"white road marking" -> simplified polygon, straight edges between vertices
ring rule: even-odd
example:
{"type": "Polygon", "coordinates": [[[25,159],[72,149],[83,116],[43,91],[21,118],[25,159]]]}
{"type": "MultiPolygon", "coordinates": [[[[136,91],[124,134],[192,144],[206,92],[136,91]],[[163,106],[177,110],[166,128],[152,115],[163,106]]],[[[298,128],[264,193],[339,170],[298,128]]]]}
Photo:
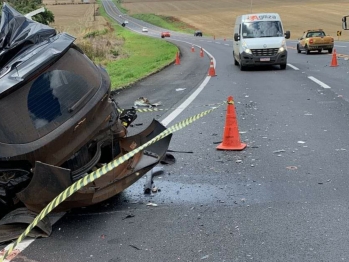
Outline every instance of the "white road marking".
{"type": "MultiPolygon", "coordinates": [[[[160,122],[165,126],[166,126],[178,116],[185,108],[189,106],[192,101],[197,97],[207,84],[208,82],[211,78],[211,76],[207,76],[203,82],[201,84],[187,99],[170,114],[163,120],[160,122]]],[[[208,56],[212,58],[214,61],[214,67],[216,67],[216,61],[214,58],[207,50],[203,49],[204,52],[208,54],[208,56]]]]}
{"type": "Polygon", "coordinates": [[[288,63],[287,65],[295,70],[299,70],[300,69],[296,67],[291,64],[288,63]]]}
{"type": "Polygon", "coordinates": [[[335,47],[342,47],[346,48],[348,46],[335,45],[335,47]]]}
{"type": "Polygon", "coordinates": [[[220,44],[220,42],[215,42],[216,44],[220,44]]]}
{"type": "MultiPolygon", "coordinates": [[[[15,248],[8,256],[4,261],[4,262],[8,262],[12,260],[17,256],[32,243],[35,241],[35,238],[31,238],[27,237],[15,247],[15,248]]],[[[58,213],[50,215],[50,222],[52,226],[65,215],[65,212],[60,212],[62,213],[58,213]]],[[[9,249],[11,244],[8,244],[4,249],[0,250],[0,257],[9,249]]]]}
{"type": "Polygon", "coordinates": [[[331,87],[319,80],[312,76],[308,76],[309,79],[323,87],[323,88],[330,89],[331,87]]]}
{"type": "Polygon", "coordinates": [[[223,45],[229,46],[229,44],[225,44],[223,45]]]}

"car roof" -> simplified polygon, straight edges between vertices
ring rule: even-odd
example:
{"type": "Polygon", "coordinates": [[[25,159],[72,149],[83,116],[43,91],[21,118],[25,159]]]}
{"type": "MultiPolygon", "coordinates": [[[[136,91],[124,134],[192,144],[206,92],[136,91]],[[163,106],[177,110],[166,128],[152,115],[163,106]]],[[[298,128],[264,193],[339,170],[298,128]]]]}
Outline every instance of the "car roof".
{"type": "Polygon", "coordinates": [[[319,31],[323,31],[323,29],[311,29],[304,32],[312,32],[319,31]]]}

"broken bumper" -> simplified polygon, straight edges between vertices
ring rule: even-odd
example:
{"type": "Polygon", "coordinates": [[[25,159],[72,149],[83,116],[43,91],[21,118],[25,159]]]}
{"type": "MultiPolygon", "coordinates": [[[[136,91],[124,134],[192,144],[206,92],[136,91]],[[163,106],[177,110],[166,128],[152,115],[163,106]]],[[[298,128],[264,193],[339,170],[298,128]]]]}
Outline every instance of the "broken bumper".
{"type": "MultiPolygon", "coordinates": [[[[137,153],[131,158],[104,175],[79,190],[54,209],[53,212],[59,212],[68,210],[72,208],[91,205],[105,200],[121,192],[141,178],[148,171],[158,164],[165,155],[171,139],[172,133],[137,153]]],[[[74,183],[74,181],[70,170],[40,162],[36,162],[35,168],[32,179],[27,187],[17,194],[18,199],[25,204],[28,209],[38,213],[59,194],[74,183]]],[[[149,127],[137,135],[125,138],[119,139],[119,153],[114,159],[118,158],[147,142],[165,130],[166,128],[157,121],[153,120],[149,127]]],[[[97,166],[100,167],[106,164],[100,161],[97,166]]],[[[90,171],[95,171],[96,167],[90,171]]],[[[80,175],[82,177],[88,173],[80,175]]]]}

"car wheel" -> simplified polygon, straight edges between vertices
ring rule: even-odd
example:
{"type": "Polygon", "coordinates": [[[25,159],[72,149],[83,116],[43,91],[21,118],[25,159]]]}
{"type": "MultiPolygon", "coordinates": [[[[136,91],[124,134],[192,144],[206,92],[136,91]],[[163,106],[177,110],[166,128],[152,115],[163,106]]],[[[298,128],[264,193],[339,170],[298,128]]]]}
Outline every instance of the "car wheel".
{"type": "Polygon", "coordinates": [[[306,44],[305,49],[307,55],[310,54],[310,49],[309,51],[307,46],[306,44]]]}
{"type": "Polygon", "coordinates": [[[239,68],[240,66],[240,71],[245,71],[246,67],[242,65],[241,57],[240,56],[239,68]]]}
{"type": "Polygon", "coordinates": [[[297,53],[301,53],[301,51],[299,47],[299,44],[297,44],[297,53]]]}
{"type": "Polygon", "coordinates": [[[161,36],[161,38],[164,38],[164,36],[161,36]]]}
{"type": "Polygon", "coordinates": [[[234,53],[233,52],[234,64],[236,66],[240,65],[239,64],[235,57],[234,53]]]}
{"type": "Polygon", "coordinates": [[[333,49],[331,48],[332,49],[328,49],[328,53],[331,54],[332,54],[333,49]]]}
{"type": "Polygon", "coordinates": [[[280,64],[280,68],[281,70],[285,70],[287,66],[286,62],[285,64],[280,64]]]}
{"type": "Polygon", "coordinates": [[[317,50],[319,54],[320,52],[321,54],[322,50],[317,50]]]}

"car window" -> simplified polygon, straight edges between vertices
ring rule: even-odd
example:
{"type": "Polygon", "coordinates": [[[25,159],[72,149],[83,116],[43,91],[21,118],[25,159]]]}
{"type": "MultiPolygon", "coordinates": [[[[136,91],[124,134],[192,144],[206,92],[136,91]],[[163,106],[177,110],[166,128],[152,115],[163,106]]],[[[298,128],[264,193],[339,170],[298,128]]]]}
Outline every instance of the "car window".
{"type": "Polygon", "coordinates": [[[79,100],[86,95],[86,101],[80,106],[86,105],[101,85],[101,76],[96,66],[85,56],[72,48],[53,65],[34,79],[23,86],[16,91],[2,98],[0,102],[0,110],[1,114],[0,123],[0,142],[7,143],[27,143],[36,140],[52,131],[62,124],[70,119],[78,110],[73,110],[79,100]]]}
{"type": "Polygon", "coordinates": [[[282,27],[280,21],[257,21],[253,22],[250,22],[242,23],[242,36],[245,38],[251,38],[270,37],[278,37],[283,36],[283,32],[282,27]]]}

